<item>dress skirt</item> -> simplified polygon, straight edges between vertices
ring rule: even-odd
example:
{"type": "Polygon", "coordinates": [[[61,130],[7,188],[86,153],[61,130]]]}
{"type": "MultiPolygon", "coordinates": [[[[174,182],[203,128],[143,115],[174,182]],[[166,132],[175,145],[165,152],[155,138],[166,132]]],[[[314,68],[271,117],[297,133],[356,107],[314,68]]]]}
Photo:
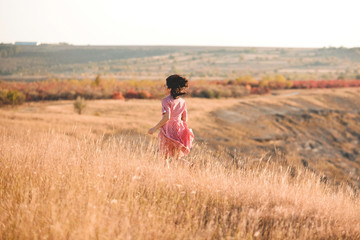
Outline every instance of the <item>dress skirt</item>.
{"type": "Polygon", "coordinates": [[[161,129],[159,135],[160,148],[160,152],[164,155],[174,157],[182,157],[189,154],[194,139],[194,135],[191,129],[189,129],[186,122],[184,122],[180,119],[176,118],[177,119],[170,119],[161,129]]]}

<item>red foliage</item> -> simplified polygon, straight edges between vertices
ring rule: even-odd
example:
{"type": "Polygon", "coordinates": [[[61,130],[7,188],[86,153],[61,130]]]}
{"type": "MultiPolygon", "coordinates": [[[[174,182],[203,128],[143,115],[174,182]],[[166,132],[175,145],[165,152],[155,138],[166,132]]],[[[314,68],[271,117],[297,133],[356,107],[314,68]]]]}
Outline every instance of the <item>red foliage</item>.
{"type": "Polygon", "coordinates": [[[126,96],[124,97],[128,99],[133,98],[138,98],[138,93],[137,92],[133,90],[128,90],[130,91],[126,92],[124,96],[126,96]]]}
{"type": "Polygon", "coordinates": [[[143,99],[148,99],[152,98],[152,97],[151,93],[145,90],[138,92],[138,98],[143,99]]]}
{"type": "MultiPolygon", "coordinates": [[[[99,86],[95,86],[90,80],[61,80],[49,79],[49,80],[37,82],[8,82],[4,81],[0,82],[0,89],[15,90],[20,92],[25,95],[26,101],[55,100],[71,100],[76,98],[76,96],[82,96],[88,99],[99,99],[110,98],[114,99],[137,98],[147,99],[152,98],[159,98],[163,97],[162,89],[163,81],[103,81],[99,86]]],[[[340,79],[336,80],[319,80],[297,81],[286,81],[286,83],[279,81],[270,82],[265,85],[261,85],[259,81],[220,81],[221,80],[211,81],[199,80],[191,81],[191,86],[188,90],[189,95],[195,97],[220,98],[221,97],[240,97],[249,94],[264,94],[268,93],[273,89],[287,89],[291,88],[296,89],[327,88],[356,87],[360,87],[360,80],[349,80],[340,79]]]]}
{"type": "Polygon", "coordinates": [[[269,86],[270,89],[285,89],[287,86],[285,82],[269,82],[268,86],[269,86]]]}
{"type": "Polygon", "coordinates": [[[263,94],[270,93],[270,88],[266,87],[252,87],[250,91],[251,94],[263,94]]]}
{"type": "Polygon", "coordinates": [[[334,88],[353,87],[360,87],[360,81],[358,80],[317,80],[310,80],[306,81],[293,81],[292,89],[302,89],[321,88],[334,88]]]}
{"type": "Polygon", "coordinates": [[[125,99],[121,92],[114,92],[112,96],[112,99],[122,100],[126,100],[125,99]]]}
{"type": "Polygon", "coordinates": [[[210,81],[210,84],[219,85],[226,86],[224,85],[229,85],[229,81],[220,80],[216,80],[214,81],[210,81]]]}
{"type": "Polygon", "coordinates": [[[148,99],[152,98],[152,94],[148,91],[144,90],[137,92],[134,90],[129,90],[129,91],[125,93],[125,98],[129,99],[133,98],[144,99],[148,99]]]}

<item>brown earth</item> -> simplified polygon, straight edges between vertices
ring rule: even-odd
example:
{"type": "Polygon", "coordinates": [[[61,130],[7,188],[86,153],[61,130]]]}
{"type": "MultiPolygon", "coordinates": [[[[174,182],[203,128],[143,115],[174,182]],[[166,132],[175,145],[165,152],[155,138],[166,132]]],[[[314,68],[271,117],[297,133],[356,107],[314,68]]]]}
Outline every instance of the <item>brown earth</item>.
{"type": "Polygon", "coordinates": [[[220,145],[228,147],[230,155],[248,159],[250,155],[258,157],[265,154],[272,154],[281,155],[291,164],[308,168],[324,175],[324,179],[331,178],[337,180],[345,180],[360,187],[359,173],[360,163],[360,127],[358,123],[360,119],[360,89],[339,89],[335,90],[315,90],[278,92],[274,95],[240,100],[232,106],[218,109],[210,112],[211,119],[219,128],[215,131],[209,131],[201,125],[197,130],[198,140],[205,141],[214,146],[220,145]]]}

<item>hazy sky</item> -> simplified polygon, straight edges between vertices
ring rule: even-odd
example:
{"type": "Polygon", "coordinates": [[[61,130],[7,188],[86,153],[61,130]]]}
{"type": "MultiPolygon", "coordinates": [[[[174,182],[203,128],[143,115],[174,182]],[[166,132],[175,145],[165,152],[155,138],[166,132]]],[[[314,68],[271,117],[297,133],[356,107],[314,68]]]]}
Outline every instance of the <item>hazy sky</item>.
{"type": "Polygon", "coordinates": [[[329,46],[360,47],[360,0],[223,0],[219,1],[203,0],[129,0],[125,1],[119,0],[0,0],[0,42],[31,41],[46,43],[66,42],[78,45],[90,44],[95,45],[194,45],[239,46],[327,47],[329,46]]]}

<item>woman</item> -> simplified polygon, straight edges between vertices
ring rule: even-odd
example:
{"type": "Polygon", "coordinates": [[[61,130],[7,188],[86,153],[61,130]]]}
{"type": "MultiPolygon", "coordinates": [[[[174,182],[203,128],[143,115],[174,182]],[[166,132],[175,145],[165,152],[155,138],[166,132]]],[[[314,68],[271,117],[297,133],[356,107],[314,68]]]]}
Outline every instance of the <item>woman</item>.
{"type": "Polygon", "coordinates": [[[188,81],[186,78],[179,75],[171,75],[166,80],[166,84],[168,96],[162,99],[162,114],[163,116],[159,123],[149,130],[148,133],[152,134],[160,129],[159,137],[160,147],[160,151],[166,158],[170,157],[179,158],[188,154],[189,154],[194,138],[193,131],[187,127],[187,112],[185,100],[179,97],[186,94],[185,90],[188,86],[188,81]]]}

